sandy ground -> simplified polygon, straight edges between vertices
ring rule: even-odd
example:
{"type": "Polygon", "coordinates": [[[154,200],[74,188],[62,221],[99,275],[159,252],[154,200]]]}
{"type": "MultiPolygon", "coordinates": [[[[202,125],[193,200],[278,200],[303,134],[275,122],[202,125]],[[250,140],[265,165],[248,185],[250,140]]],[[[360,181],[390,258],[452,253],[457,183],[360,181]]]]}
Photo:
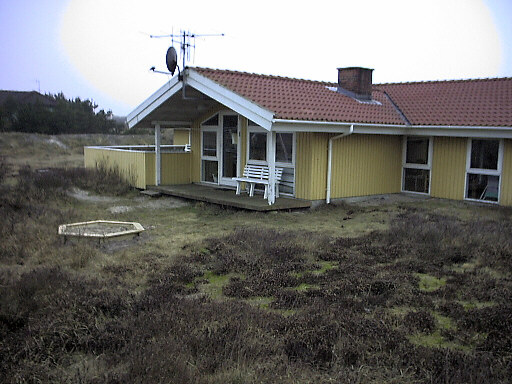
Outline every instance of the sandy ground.
{"type": "Polygon", "coordinates": [[[78,188],[74,188],[67,193],[75,199],[86,202],[97,203],[102,203],[113,204],[106,209],[111,213],[124,213],[132,211],[135,209],[171,209],[183,207],[190,204],[184,200],[167,196],[164,196],[156,198],[145,196],[141,196],[131,199],[111,197],[112,196],[101,196],[92,194],[89,192],[78,188]]]}

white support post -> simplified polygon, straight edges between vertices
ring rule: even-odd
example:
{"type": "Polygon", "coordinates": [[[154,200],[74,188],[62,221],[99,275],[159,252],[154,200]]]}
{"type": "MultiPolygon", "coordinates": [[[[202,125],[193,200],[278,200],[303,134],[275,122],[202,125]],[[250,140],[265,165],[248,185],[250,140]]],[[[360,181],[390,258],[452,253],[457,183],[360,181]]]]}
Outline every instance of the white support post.
{"type": "Polygon", "coordinates": [[[269,171],[268,199],[269,206],[275,203],[275,137],[276,135],[274,131],[269,131],[267,134],[267,155],[269,171]]]}
{"type": "Polygon", "coordinates": [[[161,135],[160,124],[156,124],[155,127],[155,178],[156,184],[158,187],[161,183],[161,135]]]}

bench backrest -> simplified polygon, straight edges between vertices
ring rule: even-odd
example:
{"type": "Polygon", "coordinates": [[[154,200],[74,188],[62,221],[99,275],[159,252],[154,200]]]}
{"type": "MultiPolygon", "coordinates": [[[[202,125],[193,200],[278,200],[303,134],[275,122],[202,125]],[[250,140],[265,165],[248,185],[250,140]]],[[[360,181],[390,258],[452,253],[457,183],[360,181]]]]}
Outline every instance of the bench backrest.
{"type": "MultiPolygon", "coordinates": [[[[249,164],[245,166],[243,174],[244,177],[248,178],[264,180],[269,180],[269,170],[268,166],[252,165],[249,164]]],[[[280,182],[282,175],[283,169],[276,167],[275,170],[275,180],[280,182]]]]}

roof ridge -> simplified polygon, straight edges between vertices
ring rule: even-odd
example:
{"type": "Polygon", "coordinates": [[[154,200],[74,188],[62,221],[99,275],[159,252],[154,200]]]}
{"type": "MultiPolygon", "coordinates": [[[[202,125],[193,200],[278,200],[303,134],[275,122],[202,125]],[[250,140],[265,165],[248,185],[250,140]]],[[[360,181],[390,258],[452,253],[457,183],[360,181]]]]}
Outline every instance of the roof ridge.
{"type": "MultiPolygon", "coordinates": [[[[195,67],[191,66],[186,68],[196,69],[200,71],[225,72],[236,74],[270,78],[275,79],[298,81],[316,83],[328,85],[337,85],[337,82],[321,80],[316,80],[300,78],[285,76],[266,74],[251,72],[227,69],[219,69],[204,67],[195,67]]],[[[373,86],[402,85],[430,84],[439,83],[455,83],[472,82],[489,81],[512,80],[512,77],[505,76],[507,77],[489,77],[477,78],[457,79],[435,80],[428,80],[412,81],[398,82],[374,83],[373,86]]]]}
{"type": "Polygon", "coordinates": [[[224,72],[228,72],[234,74],[239,74],[252,76],[263,77],[274,79],[288,80],[295,81],[316,83],[328,85],[337,84],[336,82],[332,82],[320,80],[313,80],[309,79],[297,78],[287,76],[273,75],[257,73],[244,71],[225,69],[217,69],[205,67],[186,67],[188,68],[195,69],[201,71],[224,72]]]}
{"type": "Polygon", "coordinates": [[[423,84],[446,83],[463,83],[472,82],[493,81],[508,80],[512,80],[512,77],[497,77],[477,78],[459,79],[437,80],[433,80],[411,81],[401,82],[379,83],[374,83],[373,86],[401,85],[410,85],[423,84]]]}

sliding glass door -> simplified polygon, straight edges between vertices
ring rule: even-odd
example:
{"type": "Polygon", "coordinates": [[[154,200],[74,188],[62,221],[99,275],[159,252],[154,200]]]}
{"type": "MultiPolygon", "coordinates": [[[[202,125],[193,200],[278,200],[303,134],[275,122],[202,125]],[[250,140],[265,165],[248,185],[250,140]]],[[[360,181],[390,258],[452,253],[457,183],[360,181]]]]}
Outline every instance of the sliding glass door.
{"type": "Polygon", "coordinates": [[[215,115],[206,121],[201,126],[201,181],[223,185],[235,185],[232,179],[239,174],[240,140],[240,132],[238,115],[226,112],[215,115]]]}

